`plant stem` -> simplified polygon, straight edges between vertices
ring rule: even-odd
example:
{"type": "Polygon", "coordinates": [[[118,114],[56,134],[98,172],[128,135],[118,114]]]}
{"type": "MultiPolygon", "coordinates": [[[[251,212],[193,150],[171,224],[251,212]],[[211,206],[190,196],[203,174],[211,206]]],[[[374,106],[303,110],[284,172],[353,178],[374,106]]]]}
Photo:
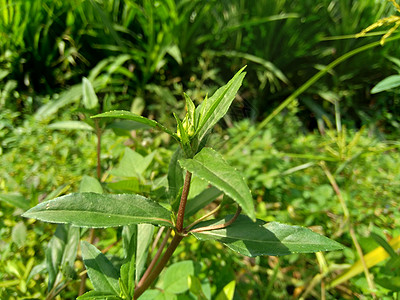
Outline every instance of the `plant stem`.
{"type": "Polygon", "coordinates": [[[178,233],[182,233],[183,231],[183,226],[185,210],[188,195],[190,187],[190,183],[192,174],[188,171],[187,170],[185,177],[184,185],[183,187],[181,199],[178,211],[177,218],[176,228],[178,233]]]}
{"type": "Polygon", "coordinates": [[[136,299],[149,287],[162,271],[184,236],[176,232],[170,244],[166,250],[163,256],[159,262],[154,268],[147,278],[143,281],[141,285],[139,284],[136,286],[134,295],[134,299],[136,299]]]}
{"type": "Polygon", "coordinates": [[[168,229],[166,235],[163,240],[154,257],[140,280],[138,284],[138,286],[141,286],[146,280],[156,264],[159,259],[166,244],[169,238],[171,233],[171,229],[168,229]]]}

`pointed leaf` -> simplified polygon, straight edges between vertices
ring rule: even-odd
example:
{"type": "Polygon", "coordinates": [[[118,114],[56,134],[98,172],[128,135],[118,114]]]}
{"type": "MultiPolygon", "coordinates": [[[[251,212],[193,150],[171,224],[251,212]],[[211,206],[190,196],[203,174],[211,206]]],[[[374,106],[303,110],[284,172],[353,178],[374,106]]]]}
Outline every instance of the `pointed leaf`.
{"type": "Polygon", "coordinates": [[[377,84],[371,91],[372,94],[378,93],[384,91],[392,89],[400,86],[400,75],[393,75],[384,79],[377,84]]]}
{"type": "Polygon", "coordinates": [[[68,223],[75,226],[88,227],[114,227],[133,224],[146,223],[167,226],[171,227],[170,212],[157,203],[139,195],[127,194],[119,194],[111,195],[88,193],[75,193],[60,197],[53,200],[43,202],[24,213],[24,217],[37,219],[43,221],[55,223],[68,223]]]}
{"type": "MultiPolygon", "coordinates": [[[[314,232],[304,227],[294,226],[273,222],[266,224],[263,220],[258,220],[255,223],[245,216],[241,214],[233,224],[225,228],[216,230],[206,231],[194,234],[199,240],[216,240],[226,245],[231,249],[237,252],[250,257],[264,255],[280,256],[295,253],[312,253],[322,251],[330,251],[343,249],[344,247],[338,243],[314,232]]],[[[229,216],[221,220],[213,220],[200,223],[195,227],[199,227],[222,224],[233,218],[229,216]]]]}
{"type": "Polygon", "coordinates": [[[130,259],[130,260],[121,266],[120,273],[120,285],[122,285],[124,290],[127,297],[133,298],[134,294],[135,282],[135,264],[136,262],[134,254],[130,259]]]}
{"type": "Polygon", "coordinates": [[[200,141],[210,129],[226,114],[231,104],[235,97],[237,92],[241,85],[244,77],[246,73],[242,73],[245,68],[246,67],[242,67],[227,84],[220,88],[206,101],[197,107],[197,113],[201,112],[200,117],[199,124],[196,133],[198,137],[200,141]]]}
{"type": "Polygon", "coordinates": [[[202,179],[208,182],[229,196],[242,207],[244,213],[248,215],[253,220],[255,220],[255,214],[252,197],[249,189],[243,178],[233,167],[229,166],[219,153],[210,148],[203,148],[199,153],[195,155],[193,159],[183,159],[179,161],[182,167],[186,169],[202,179]]]}
{"type": "Polygon", "coordinates": [[[98,104],[98,98],[91,83],[87,78],[83,77],[82,81],[82,85],[83,91],[82,90],[83,98],[83,103],[86,109],[91,109],[95,108],[98,104]]]}
{"type": "Polygon", "coordinates": [[[81,242],[82,255],[85,266],[87,270],[88,275],[92,283],[95,290],[101,292],[106,292],[118,296],[120,291],[118,280],[119,276],[118,272],[104,254],[94,246],[89,243],[85,241],[81,242]]]}
{"type": "Polygon", "coordinates": [[[176,134],[171,131],[164,126],[157,122],[135,114],[128,111],[116,110],[96,115],[91,117],[92,118],[114,118],[125,119],[134,121],[150,126],[150,127],[158,129],[167,133],[173,137],[178,141],[179,141],[179,139],[176,134]]]}
{"type": "Polygon", "coordinates": [[[234,281],[232,281],[228,283],[218,295],[217,294],[216,300],[232,300],[234,295],[235,288],[236,282],[234,281]]]}

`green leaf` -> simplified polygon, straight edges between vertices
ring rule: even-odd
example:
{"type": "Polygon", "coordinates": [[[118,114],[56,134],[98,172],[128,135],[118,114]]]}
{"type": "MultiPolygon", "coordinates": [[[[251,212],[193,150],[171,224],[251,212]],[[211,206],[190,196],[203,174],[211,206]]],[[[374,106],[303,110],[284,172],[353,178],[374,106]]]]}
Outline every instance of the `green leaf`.
{"type": "Polygon", "coordinates": [[[21,221],[22,222],[18,222],[12,229],[12,233],[11,234],[12,240],[18,247],[19,248],[23,247],[25,245],[27,236],[27,230],[25,224],[21,221]]]}
{"type": "Polygon", "coordinates": [[[98,98],[91,83],[87,78],[83,77],[82,82],[82,86],[83,90],[82,92],[83,98],[83,103],[86,109],[91,109],[95,108],[98,104],[98,98]]]}
{"type": "Polygon", "coordinates": [[[372,232],[371,231],[370,236],[383,248],[384,248],[387,253],[393,258],[399,257],[399,256],[391,246],[383,237],[376,233],[372,232]]]}
{"type": "Polygon", "coordinates": [[[136,177],[143,174],[150,164],[154,158],[155,152],[151,153],[145,157],[144,157],[130,148],[126,148],[123,156],[117,168],[113,169],[111,172],[112,175],[122,177],[136,177]]]}
{"type": "Polygon", "coordinates": [[[244,77],[246,73],[242,73],[245,68],[246,67],[242,67],[227,84],[220,88],[209,98],[197,107],[196,112],[200,117],[198,128],[196,130],[196,136],[197,134],[200,141],[201,141],[208,131],[213,128],[216,123],[226,114],[231,104],[235,97],[237,92],[241,85],[244,77]]]}
{"type": "Polygon", "coordinates": [[[82,255],[85,266],[87,270],[88,275],[96,291],[105,292],[117,296],[119,295],[120,291],[118,280],[119,276],[118,272],[104,254],[94,246],[89,243],[85,241],[81,242],[82,255]]]}
{"type": "Polygon", "coordinates": [[[134,255],[130,257],[130,259],[126,263],[121,266],[120,273],[120,287],[122,284],[123,288],[122,287],[121,290],[125,290],[125,295],[126,293],[128,297],[133,298],[134,294],[135,282],[135,266],[136,260],[134,255]]]}
{"type": "Polygon", "coordinates": [[[255,220],[255,212],[253,204],[253,200],[249,189],[243,178],[233,167],[229,166],[219,153],[210,148],[203,148],[199,153],[195,155],[193,159],[183,159],[179,161],[182,167],[186,169],[202,179],[205,180],[229,196],[242,207],[244,213],[248,215],[253,220],[255,220]]]}
{"type": "Polygon", "coordinates": [[[178,141],[179,141],[179,139],[176,134],[171,131],[161,124],[157,122],[135,114],[128,111],[116,110],[114,111],[107,112],[90,117],[92,118],[113,118],[126,119],[138,122],[160,130],[165,132],[170,135],[178,141]]]}
{"type": "Polygon", "coordinates": [[[121,300],[123,299],[119,297],[112,293],[103,292],[95,291],[89,291],[82,295],[77,298],[77,300],[121,300]]]}
{"type": "MultiPolygon", "coordinates": [[[[304,227],[294,226],[273,222],[266,224],[263,220],[258,220],[254,223],[246,216],[240,215],[234,223],[226,228],[198,233],[194,233],[195,237],[201,240],[215,240],[225,244],[231,249],[237,252],[250,257],[264,255],[280,256],[295,253],[312,253],[322,251],[329,251],[340,250],[344,248],[342,245],[328,238],[318,234],[304,227]]],[[[199,224],[195,227],[201,227],[206,226],[223,224],[233,217],[228,215],[225,219],[207,221],[199,224]]]]}
{"type": "Polygon", "coordinates": [[[4,202],[10,205],[20,208],[24,210],[29,209],[30,207],[29,201],[23,196],[20,194],[14,193],[16,194],[0,194],[0,201],[4,202]]]}
{"type": "Polygon", "coordinates": [[[87,192],[91,192],[101,194],[103,193],[103,189],[100,182],[95,178],[90,176],[84,175],[82,178],[80,185],[79,191],[80,193],[87,192]]]}
{"type": "Polygon", "coordinates": [[[184,182],[183,175],[183,171],[178,162],[179,159],[183,158],[182,150],[179,146],[172,156],[169,164],[168,175],[168,190],[170,195],[173,200],[175,200],[179,193],[181,187],[183,186],[184,182]]]}
{"type": "Polygon", "coordinates": [[[384,79],[377,84],[371,91],[372,94],[378,93],[380,92],[389,90],[400,86],[400,75],[393,75],[384,79]]]}
{"type": "Polygon", "coordinates": [[[54,223],[66,223],[82,227],[114,227],[128,225],[132,224],[147,223],[171,227],[172,223],[170,220],[170,212],[157,203],[139,195],[127,194],[122,194],[108,195],[92,193],[74,193],[48,201],[43,202],[32,208],[22,215],[25,217],[37,219],[43,221],[54,223]]]}
{"type": "Polygon", "coordinates": [[[49,276],[49,281],[48,288],[49,292],[61,277],[59,270],[69,268],[74,266],[80,235],[79,228],[68,226],[62,225],[58,225],[55,232],[48,245],[46,251],[46,265],[49,276]]]}
{"type": "Polygon", "coordinates": [[[167,268],[164,274],[162,284],[164,290],[171,293],[178,294],[186,292],[189,288],[189,277],[194,275],[194,266],[193,261],[183,261],[173,264],[167,268]]]}
{"type": "Polygon", "coordinates": [[[136,193],[140,193],[142,187],[139,183],[139,180],[136,178],[132,178],[132,179],[116,181],[117,182],[111,182],[107,184],[108,187],[116,191],[127,192],[136,193]]]}
{"type": "Polygon", "coordinates": [[[236,284],[235,281],[232,281],[228,283],[218,295],[217,294],[216,300],[232,300],[234,295],[235,287],[236,284]]]}
{"type": "Polygon", "coordinates": [[[206,189],[192,199],[189,199],[186,206],[185,213],[185,218],[189,217],[193,215],[205,206],[213,201],[223,193],[215,187],[211,187],[206,189]]]}
{"type": "Polygon", "coordinates": [[[147,290],[140,296],[139,300],[174,300],[178,299],[176,295],[171,293],[167,291],[163,291],[152,289],[151,290],[147,290]]]}
{"type": "Polygon", "coordinates": [[[68,130],[85,130],[94,131],[94,128],[86,123],[85,122],[77,121],[59,121],[61,122],[56,122],[49,125],[48,127],[49,129],[68,130]]]}
{"type": "Polygon", "coordinates": [[[138,281],[140,277],[144,270],[145,262],[146,264],[149,248],[149,246],[152,240],[154,230],[154,226],[147,224],[139,224],[137,227],[137,241],[136,246],[137,244],[136,253],[136,280],[138,281]]]}
{"type": "Polygon", "coordinates": [[[195,106],[193,102],[190,98],[186,93],[184,93],[185,101],[186,101],[187,113],[189,123],[194,125],[195,128],[197,128],[197,121],[195,117],[195,106]]]}

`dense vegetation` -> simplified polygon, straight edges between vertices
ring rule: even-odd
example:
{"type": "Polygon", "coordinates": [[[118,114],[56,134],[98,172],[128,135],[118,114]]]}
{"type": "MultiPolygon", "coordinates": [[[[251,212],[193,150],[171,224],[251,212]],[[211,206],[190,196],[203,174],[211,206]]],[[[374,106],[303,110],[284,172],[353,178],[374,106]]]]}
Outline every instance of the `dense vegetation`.
{"type": "MultiPolygon", "coordinates": [[[[268,256],[245,258],[216,243],[203,243],[192,238],[179,246],[172,260],[170,273],[180,270],[193,281],[186,289],[175,291],[170,299],[190,299],[200,295],[192,275],[200,280],[202,297],[224,299],[339,299],[369,298],[390,299],[399,296],[399,234],[400,155],[399,151],[400,109],[396,77],[378,93],[370,92],[382,79],[399,73],[398,36],[395,31],[381,46],[379,40],[393,24],[356,38],[356,34],[382,18],[398,14],[394,1],[361,0],[281,1],[200,1],[38,0],[20,1],[2,0],[0,4],[0,153],[0,299],[74,299],[81,288],[83,266],[81,254],[66,259],[69,245],[63,227],[20,217],[23,212],[41,202],[61,195],[84,190],[93,177],[98,178],[107,193],[139,193],[151,198],[164,194],[170,158],[176,149],[169,136],[146,130],[136,123],[96,121],[89,116],[115,109],[126,110],[159,121],[171,129],[176,128],[175,113],[182,119],[185,112],[184,91],[197,104],[230,79],[242,66],[247,65],[247,74],[232,107],[208,140],[245,178],[254,198],[257,218],[308,227],[341,243],[346,250],[313,254],[294,254],[282,257],[268,256]],[[327,65],[352,51],[375,42],[332,68],[327,65]],[[321,70],[324,74],[292,98],[288,97],[321,70]],[[99,105],[93,105],[90,86],[94,87],[99,105]],[[141,166],[129,165],[129,155],[134,156],[141,166]],[[134,176],[128,172],[129,168],[136,169],[134,176]]],[[[110,228],[102,230],[80,230],[81,240],[91,240],[117,267],[122,264],[123,249],[122,228],[110,228]]],[[[199,180],[193,187],[189,199],[198,195],[207,185],[199,180]]],[[[222,207],[216,216],[234,212],[230,205],[222,207]]],[[[168,269],[156,285],[164,290],[168,269]]],[[[92,289],[91,282],[86,280],[86,290],[92,289]]]]}

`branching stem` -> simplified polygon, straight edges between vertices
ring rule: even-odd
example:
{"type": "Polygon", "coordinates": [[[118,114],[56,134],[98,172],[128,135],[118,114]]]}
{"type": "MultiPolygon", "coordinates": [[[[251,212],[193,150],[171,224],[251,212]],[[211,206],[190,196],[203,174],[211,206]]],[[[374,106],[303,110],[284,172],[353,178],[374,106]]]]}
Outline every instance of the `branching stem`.
{"type": "Polygon", "coordinates": [[[228,221],[222,224],[217,225],[213,225],[204,227],[196,228],[192,230],[191,230],[188,232],[194,233],[198,232],[196,233],[207,231],[221,229],[225,228],[233,224],[240,214],[242,209],[241,208],[239,206],[234,216],[228,221]]]}

